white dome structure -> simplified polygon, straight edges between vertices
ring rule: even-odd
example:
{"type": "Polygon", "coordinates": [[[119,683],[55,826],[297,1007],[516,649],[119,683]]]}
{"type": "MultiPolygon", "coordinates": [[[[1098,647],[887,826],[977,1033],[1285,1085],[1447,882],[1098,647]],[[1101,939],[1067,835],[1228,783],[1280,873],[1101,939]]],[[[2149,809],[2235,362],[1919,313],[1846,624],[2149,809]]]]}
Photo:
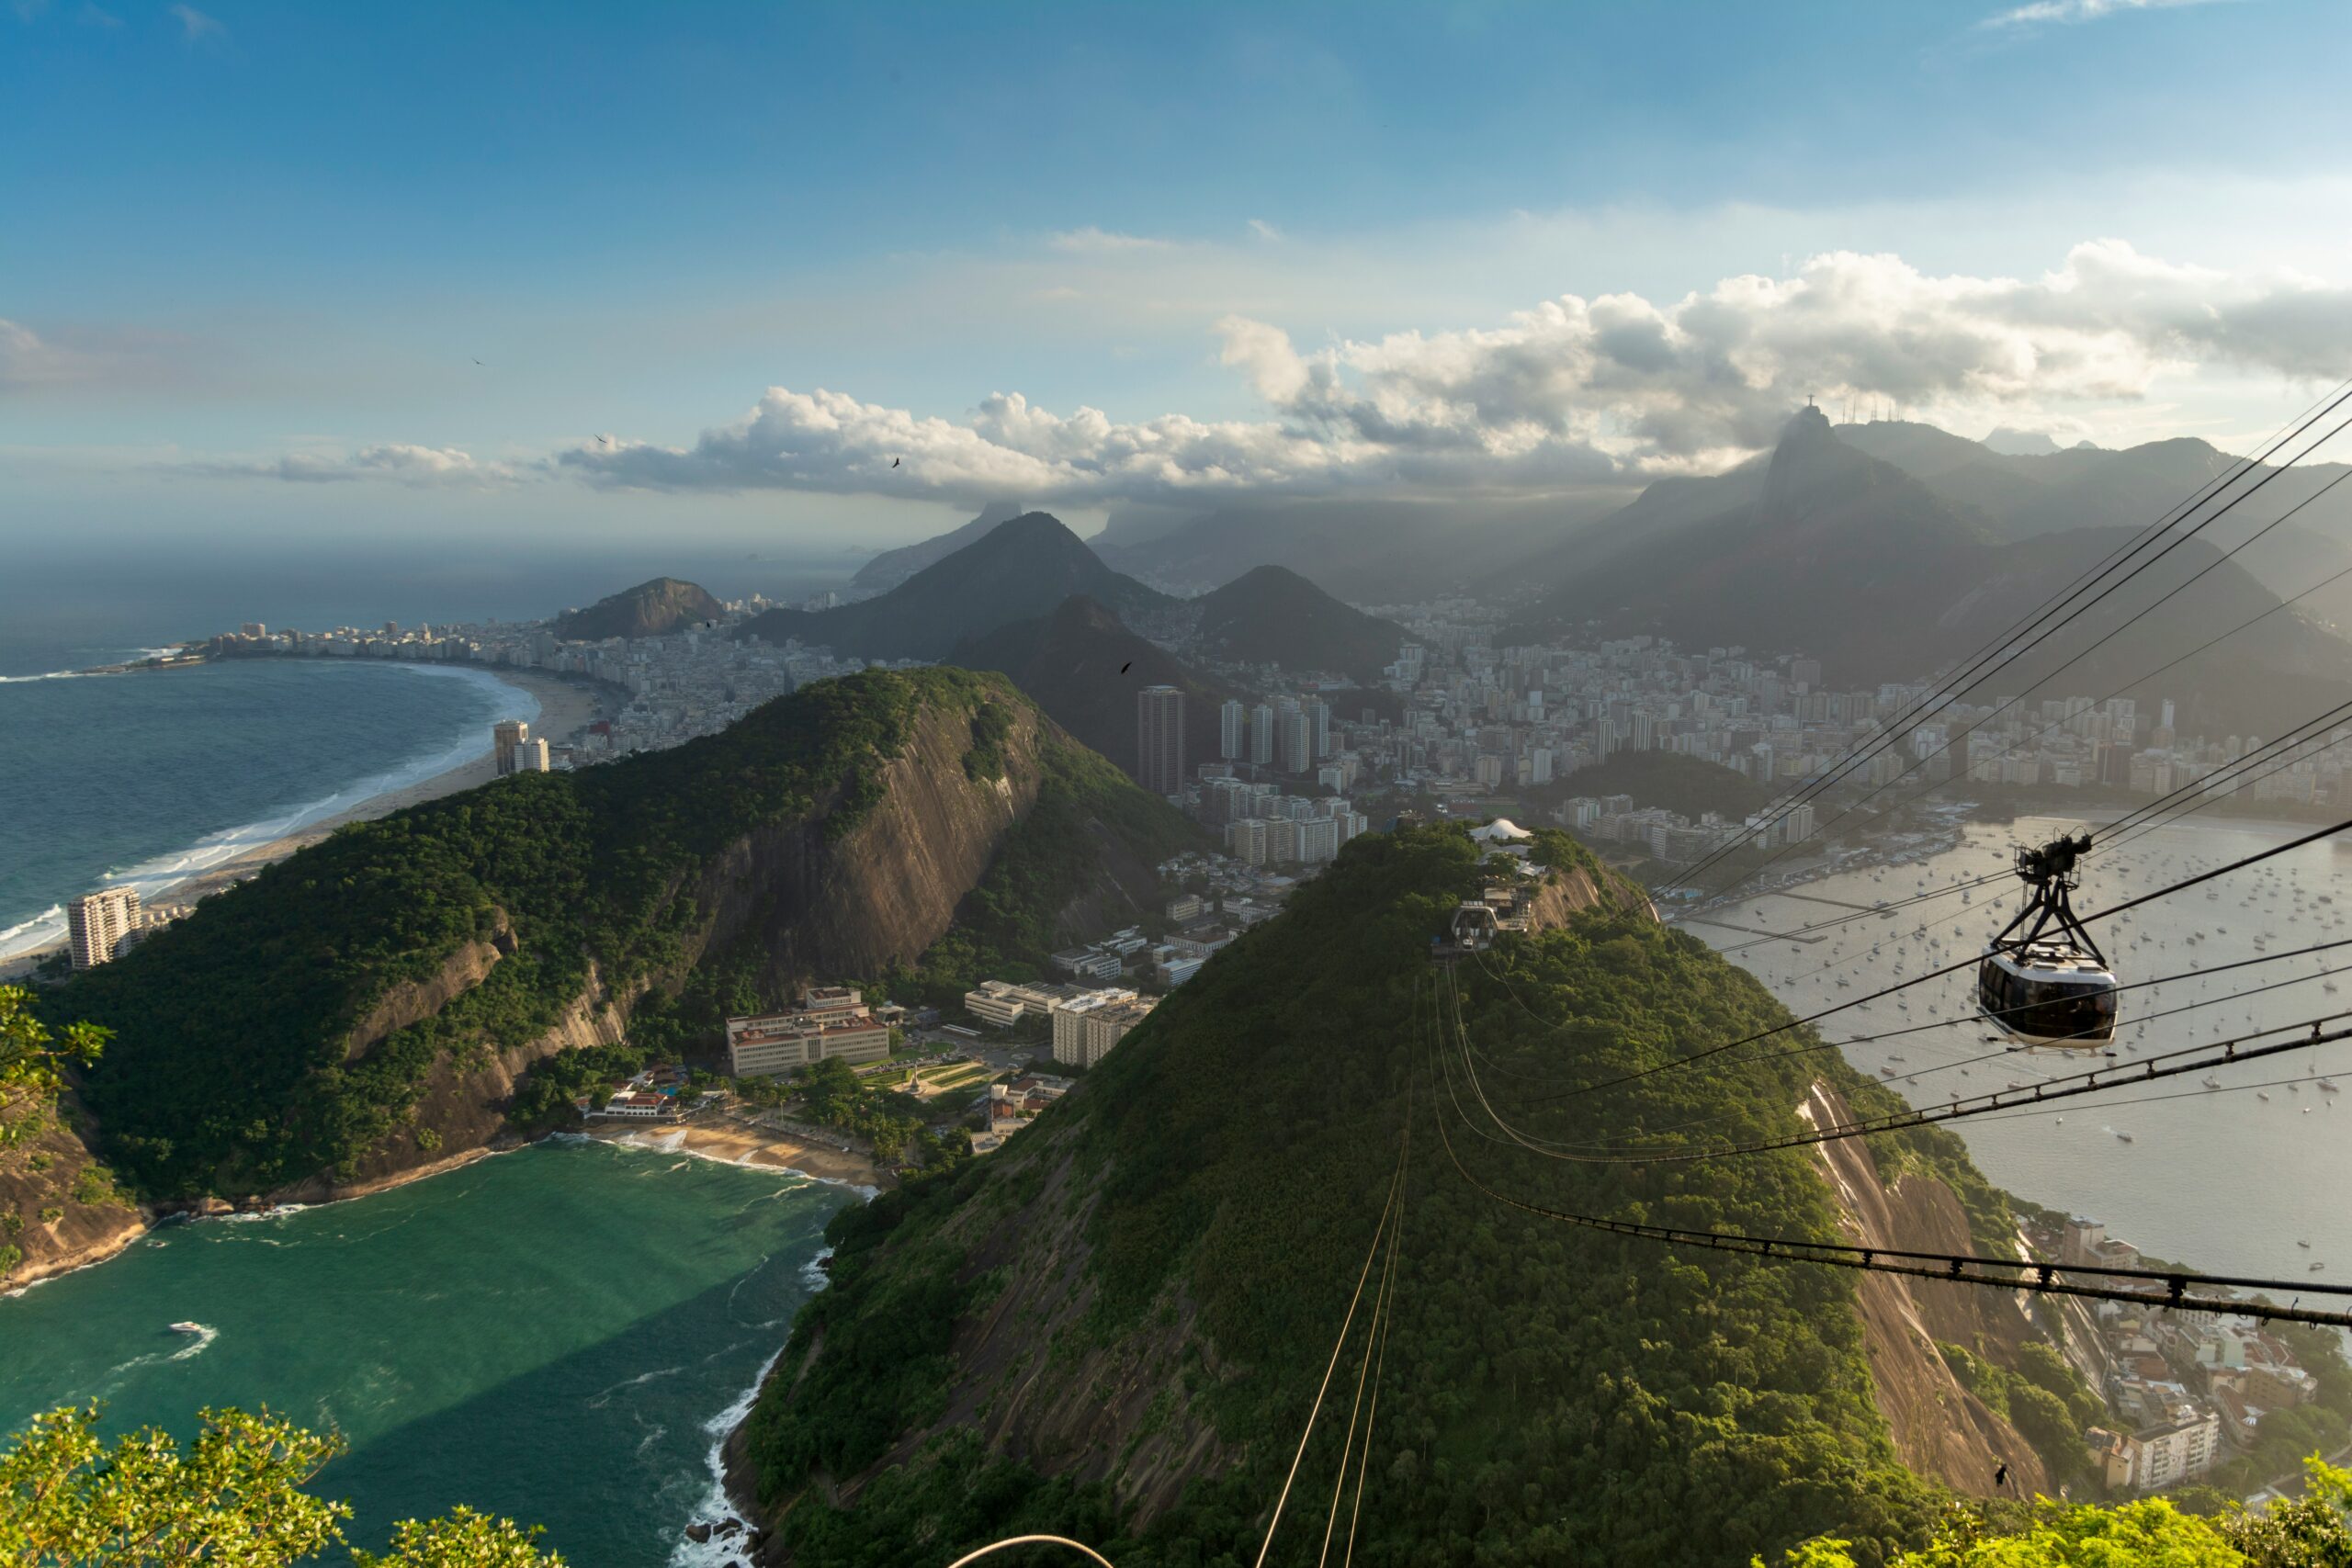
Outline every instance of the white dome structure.
{"type": "Polygon", "coordinates": [[[1498,818],[1487,825],[1471,829],[1471,835],[1475,840],[1488,842],[1532,840],[1532,832],[1521,828],[1508,818],[1498,818]]]}

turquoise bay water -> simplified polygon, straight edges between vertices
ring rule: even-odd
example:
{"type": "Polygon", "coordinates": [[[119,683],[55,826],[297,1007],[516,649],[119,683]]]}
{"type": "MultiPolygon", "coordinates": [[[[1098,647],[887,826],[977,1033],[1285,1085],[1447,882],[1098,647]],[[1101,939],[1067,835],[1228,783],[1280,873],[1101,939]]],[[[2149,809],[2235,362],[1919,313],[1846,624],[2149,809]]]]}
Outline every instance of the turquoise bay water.
{"type": "Polygon", "coordinates": [[[322,1474],[317,1489],[355,1504],[350,1540],[379,1550],[397,1518],[435,1515],[458,1503],[547,1527],[546,1543],[582,1568],[695,1562],[680,1531],[712,1505],[712,1446],[815,1288],[825,1220],[854,1194],[786,1172],[725,1165],[649,1148],[560,1139],[364,1200],[263,1217],[166,1226],[115,1260],[0,1300],[0,1431],[57,1404],[103,1399],[109,1429],[152,1423],[186,1436],[202,1405],[264,1406],[310,1426],[341,1430],[352,1450],[322,1474]],[[196,1337],[167,1330],[182,1319],[204,1325],[196,1337]]]}
{"type": "Polygon", "coordinates": [[[0,958],[62,940],[62,900],[106,883],[129,881],[148,899],[168,898],[172,882],[388,790],[401,787],[486,754],[496,719],[537,716],[537,700],[481,671],[337,660],[246,660],[176,671],[82,678],[51,671],[0,677],[0,958]]]}

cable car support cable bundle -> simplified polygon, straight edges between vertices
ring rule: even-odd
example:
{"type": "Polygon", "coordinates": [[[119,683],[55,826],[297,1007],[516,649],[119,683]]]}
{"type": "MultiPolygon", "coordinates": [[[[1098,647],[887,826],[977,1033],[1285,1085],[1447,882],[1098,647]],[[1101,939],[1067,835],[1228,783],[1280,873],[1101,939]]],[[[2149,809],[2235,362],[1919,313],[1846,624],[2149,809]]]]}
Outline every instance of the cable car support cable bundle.
{"type": "MultiPolygon", "coordinates": [[[[1547,1100],[1576,1098],[1712,1059],[1725,1053],[1894,994],[1928,981],[1977,965],[1982,959],[1972,956],[1802,1017],[1641,1069],[1544,1097],[1547,1100]]],[[[2078,924],[2086,924],[2112,917],[2352,829],[2352,818],[2078,918],[2078,924]]]]}
{"type": "MultiPolygon", "coordinates": [[[[2352,1297],[2352,1285],[2327,1285],[2120,1268],[2077,1269],[2037,1260],[1868,1247],[1794,1237],[1759,1236],[1650,1224],[1562,1211],[1510,1196],[1483,1183],[1464,1165],[1453,1144],[1441,1103],[1436,1122],[1448,1159],[1465,1182],[1491,1200],[1527,1213],[1589,1229],[1679,1246],[1739,1253],[1776,1261],[1893,1274],[1985,1287],[2254,1318],[2352,1328],[2352,1311],[2301,1308],[2300,1296],[2352,1297]],[[2273,1292],[2289,1297],[2290,1305],[2190,1292],[2193,1286],[2273,1292]],[[2137,1280],[2151,1288],[2131,1289],[2076,1280],[2137,1280]]],[[[1456,1096],[1455,1111],[1467,1119],[1456,1096]]]]}
{"type": "MultiPolygon", "coordinates": [[[[1687,1163],[1826,1144],[2030,1107],[2250,1062],[2352,1039],[2352,1027],[2324,1028],[2352,1016],[2340,1013],[2258,1031],[2230,1040],[2181,1047],[2127,1066],[2103,1066],[2017,1089],[2006,1089],[1966,1098],[1955,1096],[1946,1104],[1915,1108],[1827,1125],[1787,1136],[1699,1149],[1619,1150],[1588,1154],[1562,1152],[1572,1145],[1543,1146],[1549,1141],[1528,1139],[1494,1111],[1466,1059],[1474,1094],[1510,1141],[1544,1156],[1578,1164],[1628,1165],[1687,1163]],[[2269,1036],[2307,1030],[2287,1040],[2269,1040],[2269,1036]]],[[[1455,999],[1455,1029],[1465,1049],[1468,1043],[1455,999]]]]}
{"type": "MultiPolygon", "coordinates": [[[[1758,1065],[1838,1049],[1842,1045],[1871,1043],[1932,1030],[1956,1027],[1973,1019],[1944,1019],[1839,1042],[1826,1040],[1737,1059],[1732,1066],[1758,1065]]],[[[2352,971],[2352,966],[2340,966],[2215,997],[2204,998],[2157,1012],[2135,1021],[2143,1024],[2210,1007],[2223,1006],[2290,987],[2327,980],[2352,971]]],[[[2122,990],[2175,983],[2258,964],[2278,962],[2352,945],[2350,938],[2201,970],[2165,976],[2119,987],[2122,990]]],[[[1996,1050],[1922,1067],[1903,1076],[1916,1079],[2015,1056],[2026,1047],[2011,1045],[1996,1050]]],[[[1536,1139],[1551,1147],[1602,1154],[1638,1154],[1643,1151],[1620,1145],[1578,1145],[1553,1139],[1536,1139]]],[[[1709,1117],[1652,1130],[1653,1136],[1683,1132],[1707,1125],[1716,1119],[1709,1117]]],[[[1493,1069],[1508,1072],[1464,1040],[1471,1055],[1493,1069]]],[[[2197,1049],[2216,1049],[2220,1043],[2208,1042],[2197,1049]]],[[[2307,1028],[2307,1021],[2278,1028],[2307,1028]]],[[[2102,1053],[2112,1059],[2114,1051],[2102,1053]]]]}

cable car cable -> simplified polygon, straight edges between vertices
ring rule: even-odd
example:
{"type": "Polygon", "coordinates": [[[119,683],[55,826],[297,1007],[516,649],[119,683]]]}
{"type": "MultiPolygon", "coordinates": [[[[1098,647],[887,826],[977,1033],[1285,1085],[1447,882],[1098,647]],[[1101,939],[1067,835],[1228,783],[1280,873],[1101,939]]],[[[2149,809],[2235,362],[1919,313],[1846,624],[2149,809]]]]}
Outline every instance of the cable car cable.
{"type": "MultiPolygon", "coordinates": [[[[1721,1043],[1645,1069],[1543,1098],[1549,1100],[1575,1098],[1690,1065],[1836,1014],[1983,962],[1980,954],[1922,974],[1848,1001],[1732,1041],[1721,1043]]],[[[2082,924],[2109,918],[2352,829],[2352,818],[2080,918],[2082,924]]]]}
{"type": "Polygon", "coordinates": [[[1326,1394],[1347,1341],[1348,1335],[1389,1222],[1389,1217],[1399,1198],[1405,1170],[1404,1152],[1400,1146],[1398,1165],[1358,1280],[1283,1486],[1279,1493],[1255,1566],[1262,1568],[1313,1433],[1326,1394]]]}
{"type": "MultiPolygon", "coordinates": [[[[1974,1021],[1971,1017],[1942,1020],[1873,1035],[1855,1037],[1842,1042],[1823,1041],[1757,1056],[1741,1058],[1727,1066],[1758,1066],[1858,1044],[1871,1043],[1931,1029],[1953,1027],[1974,1021]]],[[[2341,966],[2215,997],[2202,998],[2132,1021],[2138,1026],[2210,1007],[2228,1005],[2256,996],[2352,972],[2352,967],[2341,966]]],[[[2019,1055],[2033,1047],[2011,1044],[2003,1049],[1921,1067],[1902,1075],[1906,1082],[2019,1055]]],[[[1614,1154],[1640,1152],[1622,1145],[1576,1144],[1564,1140],[1541,1138],[1534,1140],[1552,1147],[1614,1154]]],[[[1706,1125],[1718,1118],[1703,1117],[1690,1122],[1652,1129],[1646,1134],[1653,1137],[1685,1132],[1706,1125]]],[[[2176,982],[2184,978],[2222,972],[2219,969],[2135,983],[2140,987],[2176,982]]],[[[2270,956],[2282,959],[2306,955],[2320,949],[2309,948],[2270,956]]],[[[2352,945],[2352,938],[2324,946],[2352,945]]],[[[1478,1053],[1473,1052],[1492,1067],[1492,1060],[1478,1053]]],[[[2119,1060],[2111,1051],[2105,1055],[2119,1060]]],[[[2247,963],[2267,962],[2260,958],[2247,963]]],[[[2143,1061],[2162,1059],[2153,1056],[2143,1061]]],[[[2042,1083],[2059,1080],[2040,1079],[2042,1083]]],[[[2279,1027],[2302,1027],[2299,1024],[2279,1027]]]]}
{"type": "Polygon", "coordinates": [[[2347,1295],[2352,1287],[2119,1268],[2080,1269],[2033,1260],[1867,1247],[1782,1236],[1752,1236],[1643,1224],[1553,1209],[1502,1193],[1476,1179],[1460,1160],[1441,1110],[1436,1121],[1449,1161],[1466,1183],[1491,1200],[1532,1215],[1598,1231],[1663,1243],[1744,1254],[1770,1260],[1939,1280],[1990,1288],[2205,1312],[2267,1321],[2289,1321],[2352,1329],[2352,1312],[2333,1312],[2189,1293],[2190,1284],[2290,1294],[2347,1295]],[[2162,1289],[2132,1291],[2073,1282],[2077,1275],[2096,1279],[2139,1280],[2162,1289]]]}

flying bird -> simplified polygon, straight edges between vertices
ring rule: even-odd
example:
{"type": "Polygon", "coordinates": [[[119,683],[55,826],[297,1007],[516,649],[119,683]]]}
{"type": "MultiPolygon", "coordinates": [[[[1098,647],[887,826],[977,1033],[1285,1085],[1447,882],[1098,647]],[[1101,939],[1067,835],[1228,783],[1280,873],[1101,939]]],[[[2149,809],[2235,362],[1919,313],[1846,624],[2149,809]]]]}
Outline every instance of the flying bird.
{"type": "Polygon", "coordinates": [[[484,366],[484,362],[481,361],[478,357],[474,357],[472,362],[478,366],[484,366]]]}
{"type": "Polygon", "coordinates": [[[597,438],[601,444],[609,446],[613,444],[610,435],[599,434],[597,438]]]}
{"type": "Polygon", "coordinates": [[[1132,660],[1123,664],[1121,673],[1125,674],[1131,669],[1132,660]]]}
{"type": "Polygon", "coordinates": [[[895,469],[900,466],[900,459],[894,457],[891,467],[895,469]]]}

